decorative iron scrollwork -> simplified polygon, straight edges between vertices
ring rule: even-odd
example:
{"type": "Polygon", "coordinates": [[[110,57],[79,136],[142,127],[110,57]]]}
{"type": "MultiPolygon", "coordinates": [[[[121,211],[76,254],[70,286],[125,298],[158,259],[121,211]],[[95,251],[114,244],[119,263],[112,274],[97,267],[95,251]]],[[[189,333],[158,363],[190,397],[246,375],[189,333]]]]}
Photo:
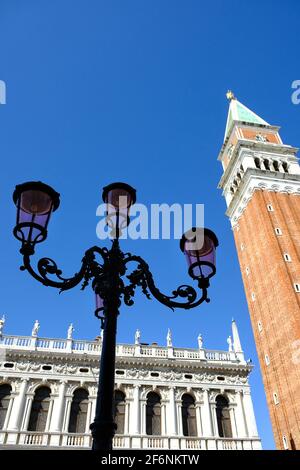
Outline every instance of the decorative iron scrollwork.
{"type": "Polygon", "coordinates": [[[152,295],[161,303],[172,309],[177,308],[189,309],[201,304],[204,301],[210,301],[207,297],[207,289],[208,285],[199,285],[201,293],[191,286],[187,285],[181,285],[169,295],[163,294],[156,286],[148,265],[141,257],[121,252],[118,241],[114,240],[111,249],[101,248],[95,246],[87,250],[82,260],[82,264],[80,270],[72,277],[68,278],[62,277],[62,270],[58,266],[56,262],[50,258],[46,257],[40,259],[37,264],[37,271],[31,266],[30,258],[33,253],[29,251],[23,250],[23,263],[22,270],[26,270],[36,279],[45,285],[57,288],[61,291],[65,291],[70,289],[82,282],[81,289],[84,290],[92,280],[93,289],[97,285],[97,293],[103,298],[104,302],[111,297],[112,279],[112,273],[114,273],[115,279],[113,288],[117,290],[119,297],[123,297],[124,301],[127,306],[133,306],[136,287],[140,288],[143,294],[150,300],[152,295]],[[128,268],[128,264],[134,262],[136,266],[131,273],[126,275],[128,268]],[[124,282],[123,277],[125,277],[130,283],[124,282]],[[101,261],[95,259],[100,256],[101,261]]]}

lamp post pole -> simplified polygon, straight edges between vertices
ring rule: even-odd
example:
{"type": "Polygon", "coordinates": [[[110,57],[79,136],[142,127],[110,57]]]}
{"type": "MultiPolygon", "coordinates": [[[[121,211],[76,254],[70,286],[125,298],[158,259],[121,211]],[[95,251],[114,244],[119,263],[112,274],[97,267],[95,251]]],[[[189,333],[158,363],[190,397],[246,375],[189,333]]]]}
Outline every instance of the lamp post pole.
{"type": "Polygon", "coordinates": [[[103,332],[102,349],[99,374],[95,418],[90,427],[93,438],[93,445],[92,449],[96,451],[108,451],[112,450],[112,443],[116,428],[114,420],[114,398],[115,376],[116,341],[117,325],[117,320],[119,313],[119,308],[121,304],[119,288],[119,279],[120,275],[118,267],[120,266],[120,258],[119,242],[115,240],[111,249],[111,264],[108,269],[109,274],[108,293],[107,298],[104,302],[103,317],[103,332]]]}
{"type": "Polygon", "coordinates": [[[198,282],[198,290],[188,285],[181,285],[169,295],[162,293],[156,286],[148,265],[142,257],[122,252],[119,245],[119,236],[130,221],[129,212],[131,205],[135,203],[136,191],[125,183],[113,183],[103,189],[103,201],[107,204],[106,221],[110,228],[113,241],[110,249],[93,246],[85,252],[79,271],[72,278],[64,278],[55,261],[49,258],[40,258],[35,269],[31,263],[31,257],[35,251],[35,246],[46,239],[48,226],[51,214],[59,207],[59,194],[50,187],[40,182],[28,182],[16,187],[13,198],[17,208],[17,220],[13,235],[22,243],[20,251],[23,256],[23,264],[20,270],[27,270],[33,277],[44,285],[57,288],[61,291],[69,290],[81,283],[84,290],[91,281],[96,297],[96,317],[101,319],[101,325],[104,329],[100,367],[95,418],[90,428],[93,435],[93,451],[111,451],[116,427],[114,420],[114,395],[117,319],[122,300],[128,307],[134,304],[135,289],[139,287],[147,298],[153,297],[161,303],[172,309],[177,308],[189,309],[197,307],[205,301],[210,302],[207,293],[210,278],[216,274],[215,259],[215,251],[218,244],[217,238],[211,230],[195,228],[184,234],[180,242],[180,247],[186,256],[188,264],[188,272],[191,278],[198,282]],[[134,265],[135,269],[131,269],[127,275],[128,267],[134,265]]]}

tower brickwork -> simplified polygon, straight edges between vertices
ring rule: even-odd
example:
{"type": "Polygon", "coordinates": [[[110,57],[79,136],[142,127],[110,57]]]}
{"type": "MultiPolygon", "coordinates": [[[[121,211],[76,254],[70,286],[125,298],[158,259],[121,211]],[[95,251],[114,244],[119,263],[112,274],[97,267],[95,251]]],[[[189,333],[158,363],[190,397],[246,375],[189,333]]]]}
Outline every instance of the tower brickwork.
{"type": "Polygon", "coordinates": [[[297,149],[283,143],[279,134],[279,127],[270,125],[242,104],[231,93],[229,110],[224,141],[219,157],[223,166],[223,174],[219,184],[227,203],[227,214],[230,220],[234,236],[261,369],[277,448],[282,449],[300,449],[300,168],[296,157],[297,149]]]}

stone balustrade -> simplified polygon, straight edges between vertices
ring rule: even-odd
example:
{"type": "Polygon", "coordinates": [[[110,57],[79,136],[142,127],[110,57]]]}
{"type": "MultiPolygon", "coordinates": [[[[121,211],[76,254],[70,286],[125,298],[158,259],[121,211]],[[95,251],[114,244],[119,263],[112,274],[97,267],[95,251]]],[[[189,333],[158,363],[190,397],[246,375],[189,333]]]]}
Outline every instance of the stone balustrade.
{"type": "MultiPolygon", "coordinates": [[[[115,435],[113,447],[116,449],[166,449],[201,450],[261,450],[261,443],[259,438],[255,439],[246,438],[242,439],[226,438],[199,437],[169,436],[150,436],[142,435],[138,436],[126,435],[115,435]]],[[[9,448],[22,445],[22,447],[35,448],[57,447],[58,442],[60,448],[90,448],[92,444],[91,434],[52,433],[48,432],[43,433],[24,431],[17,432],[7,431],[0,431],[0,444],[9,448]]]]}
{"type": "MultiPolygon", "coordinates": [[[[126,356],[139,357],[174,358],[180,360],[218,362],[239,362],[235,352],[231,352],[214,350],[164,347],[153,345],[136,345],[118,344],[116,348],[116,355],[120,357],[126,356]]],[[[94,355],[98,356],[101,351],[101,341],[90,341],[61,339],[41,338],[21,336],[2,335],[0,338],[0,349],[19,350],[33,350],[41,352],[53,352],[94,355]]]]}

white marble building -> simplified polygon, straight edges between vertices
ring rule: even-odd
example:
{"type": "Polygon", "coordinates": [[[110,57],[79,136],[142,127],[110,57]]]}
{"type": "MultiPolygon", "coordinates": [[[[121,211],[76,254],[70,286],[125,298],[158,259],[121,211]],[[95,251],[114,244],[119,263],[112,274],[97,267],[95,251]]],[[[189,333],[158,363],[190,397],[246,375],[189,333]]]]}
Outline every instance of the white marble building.
{"type": "MultiPolygon", "coordinates": [[[[249,361],[245,361],[235,321],[232,321],[232,337],[228,337],[228,351],[208,350],[203,347],[202,336],[198,336],[198,349],[174,348],[170,330],[168,334],[166,348],[155,344],[147,345],[140,342],[140,331],[136,333],[135,344],[118,344],[116,364],[116,420],[118,428],[114,441],[114,448],[159,449],[261,449],[261,443],[257,430],[248,380],[252,367],[249,361]]],[[[10,336],[3,333],[4,321],[0,327],[0,445],[9,448],[87,448],[91,446],[90,424],[93,420],[95,411],[99,356],[101,349],[101,336],[94,341],[80,341],[72,339],[73,325],[69,327],[67,339],[40,338],[38,334],[39,324],[37,320],[30,336],[10,336]]]]}

